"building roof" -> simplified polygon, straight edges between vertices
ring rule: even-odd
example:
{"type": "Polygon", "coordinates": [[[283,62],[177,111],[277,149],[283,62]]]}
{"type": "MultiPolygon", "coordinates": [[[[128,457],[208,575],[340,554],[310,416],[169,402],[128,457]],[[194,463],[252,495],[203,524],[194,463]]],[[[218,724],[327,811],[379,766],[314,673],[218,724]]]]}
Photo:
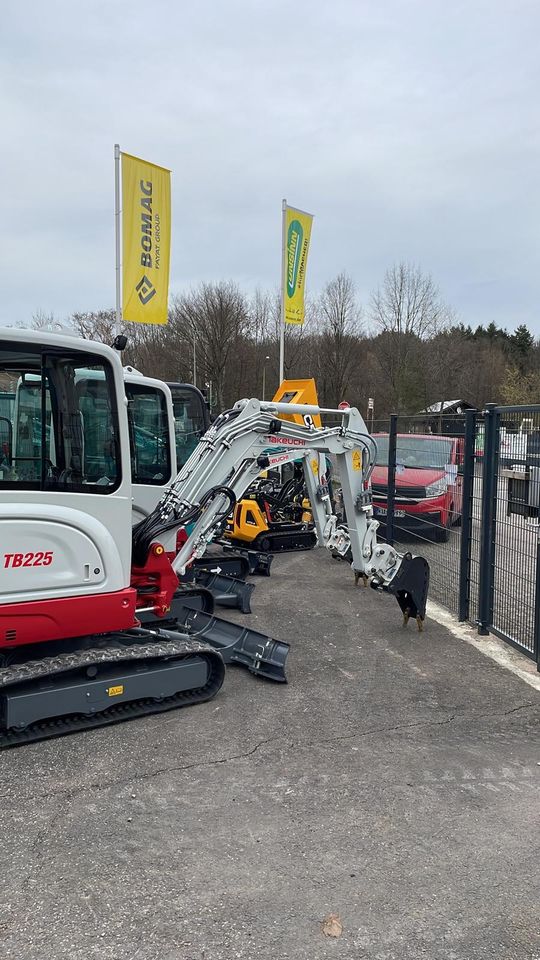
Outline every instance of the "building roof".
{"type": "Polygon", "coordinates": [[[433,413],[456,412],[458,407],[461,407],[465,409],[470,409],[471,405],[467,401],[458,399],[459,400],[441,400],[425,408],[421,413],[433,413]]]}

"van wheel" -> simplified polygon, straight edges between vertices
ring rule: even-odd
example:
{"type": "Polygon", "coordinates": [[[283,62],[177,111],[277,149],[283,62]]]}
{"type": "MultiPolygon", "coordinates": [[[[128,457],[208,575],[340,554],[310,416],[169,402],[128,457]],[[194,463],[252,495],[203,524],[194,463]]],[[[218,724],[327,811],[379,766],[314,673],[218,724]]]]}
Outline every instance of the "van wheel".
{"type": "Polygon", "coordinates": [[[461,526],[461,513],[456,513],[454,504],[452,503],[449,510],[449,527],[457,527],[461,526]]]}
{"type": "MultiPolygon", "coordinates": [[[[448,542],[450,538],[450,525],[446,526],[440,526],[434,527],[433,534],[433,538],[435,542],[444,543],[448,542]]],[[[450,514],[448,519],[450,524],[450,514]]]]}

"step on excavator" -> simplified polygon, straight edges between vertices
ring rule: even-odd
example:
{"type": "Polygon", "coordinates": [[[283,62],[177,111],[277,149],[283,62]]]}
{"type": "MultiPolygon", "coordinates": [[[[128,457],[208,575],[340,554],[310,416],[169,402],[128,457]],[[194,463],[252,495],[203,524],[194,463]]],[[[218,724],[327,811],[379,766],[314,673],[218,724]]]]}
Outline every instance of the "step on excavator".
{"type": "MultiPolygon", "coordinates": [[[[425,560],[377,543],[369,483],[376,448],[357,409],[343,410],[339,426],[328,428],[286,421],[280,416],[292,411],[308,418],[325,411],[318,408],[242,399],[214,422],[152,508],[132,522],[135,488],[132,473],[128,396],[120,356],[107,345],[42,331],[0,330],[0,382],[5,390],[20,395],[11,415],[0,419],[0,746],[10,746],[206,701],[216,695],[224,681],[224,655],[205,639],[212,634],[212,613],[178,601],[179,580],[205,553],[235,505],[262,470],[301,457],[319,543],[351,564],[356,578],[395,595],[404,614],[423,622],[430,571],[425,560]],[[348,524],[341,527],[332,511],[327,489],[311,467],[319,453],[336,456],[348,524]]],[[[249,630],[243,642],[236,634],[231,642],[236,662],[261,675],[279,679],[287,644],[249,630]]]]}

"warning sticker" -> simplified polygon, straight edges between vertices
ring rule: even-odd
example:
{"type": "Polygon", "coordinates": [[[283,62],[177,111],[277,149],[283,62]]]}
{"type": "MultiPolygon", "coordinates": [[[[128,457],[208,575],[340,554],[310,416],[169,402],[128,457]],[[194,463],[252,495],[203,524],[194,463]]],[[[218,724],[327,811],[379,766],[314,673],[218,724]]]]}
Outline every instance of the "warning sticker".
{"type": "Polygon", "coordinates": [[[114,697],[120,695],[124,693],[124,685],[118,685],[116,686],[112,686],[107,689],[108,697],[114,697]]]}
{"type": "Polygon", "coordinates": [[[360,450],[354,450],[352,453],[352,466],[354,471],[361,471],[362,467],[362,455],[360,450]]]}

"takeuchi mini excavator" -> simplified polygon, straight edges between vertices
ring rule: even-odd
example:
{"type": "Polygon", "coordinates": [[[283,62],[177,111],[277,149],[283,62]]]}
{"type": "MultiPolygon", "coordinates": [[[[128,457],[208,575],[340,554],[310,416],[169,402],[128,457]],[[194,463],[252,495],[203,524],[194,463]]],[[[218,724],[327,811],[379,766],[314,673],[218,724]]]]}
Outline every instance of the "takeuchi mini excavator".
{"type": "Polygon", "coordinates": [[[312,549],[317,542],[309,500],[305,500],[303,466],[299,464],[301,477],[293,476],[283,482],[269,478],[258,480],[254,483],[243,499],[237,503],[227,522],[223,538],[233,544],[250,547],[257,550],[273,552],[295,551],[312,549]]]}
{"type": "MultiPolygon", "coordinates": [[[[309,500],[305,500],[305,488],[303,462],[301,457],[298,462],[279,464],[276,469],[262,474],[250,487],[242,499],[238,501],[227,522],[223,536],[231,544],[272,553],[307,550],[316,546],[317,540],[309,500]],[[289,475],[284,476],[285,469],[289,475]]],[[[319,407],[315,379],[283,380],[273,398],[273,402],[289,405],[319,407]]],[[[279,415],[282,419],[308,426],[322,427],[321,415],[303,415],[287,413],[279,415]]],[[[325,457],[319,456],[319,465],[313,468],[320,471],[320,483],[328,484],[325,457]]]]}
{"type": "MultiPolygon", "coordinates": [[[[238,501],[262,470],[301,457],[319,543],[351,564],[356,578],[395,595],[405,616],[424,619],[429,573],[426,561],[377,542],[368,483],[377,448],[356,408],[339,411],[340,425],[328,428],[281,420],[282,413],[313,417],[324,411],[317,408],[243,399],[214,422],[153,508],[132,525],[133,482],[127,393],[121,361],[116,351],[105,345],[41,331],[5,330],[0,332],[0,390],[17,398],[11,415],[0,417],[0,745],[7,746],[208,700],[218,692],[224,679],[224,662],[219,650],[205,641],[196,617],[181,623],[173,618],[179,579],[205,551],[238,501]],[[338,464],[347,523],[341,526],[332,512],[328,490],[310,466],[319,454],[333,454],[338,464]]],[[[262,640],[258,650],[245,653],[253,673],[272,657],[262,640]]]]}

